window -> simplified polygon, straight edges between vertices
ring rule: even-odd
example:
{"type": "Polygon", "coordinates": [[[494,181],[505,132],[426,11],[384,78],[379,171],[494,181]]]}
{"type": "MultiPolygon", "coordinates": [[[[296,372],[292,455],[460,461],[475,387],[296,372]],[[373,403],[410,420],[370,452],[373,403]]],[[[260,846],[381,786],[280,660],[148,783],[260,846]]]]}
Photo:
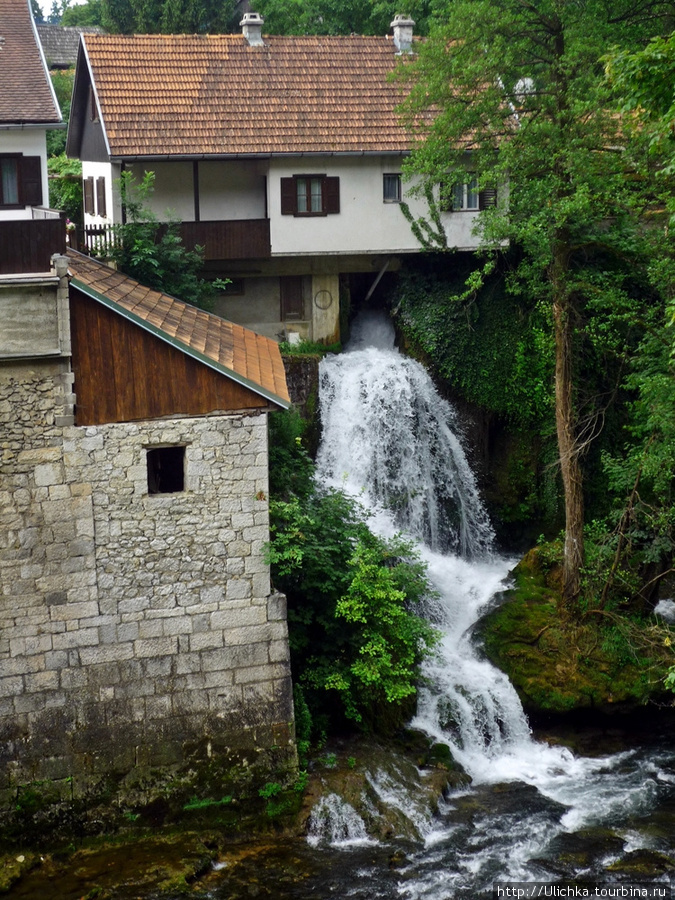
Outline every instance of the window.
{"type": "Polygon", "coordinates": [[[170,447],[147,448],[147,462],[148,490],[149,494],[177,493],[184,491],[185,471],[185,446],[172,446],[170,447]]]}
{"type": "Polygon", "coordinates": [[[1,186],[2,206],[19,205],[19,179],[18,160],[15,158],[5,158],[0,160],[1,186]]]}
{"type": "Polygon", "coordinates": [[[340,212],[339,190],[339,178],[322,175],[297,175],[289,178],[281,178],[281,214],[297,216],[322,216],[330,214],[336,214],[340,212]]]}
{"type": "Polygon", "coordinates": [[[95,122],[99,121],[98,110],[95,93],[92,86],[90,84],[89,91],[89,112],[91,121],[95,122]]]}
{"type": "Polygon", "coordinates": [[[397,173],[383,174],[383,202],[397,203],[401,201],[401,175],[397,173]]]}
{"type": "Polygon", "coordinates": [[[19,155],[11,156],[0,156],[0,207],[12,207],[39,206],[42,202],[42,165],[40,157],[30,157],[19,155]]]}
{"type": "Polygon", "coordinates": [[[279,276],[280,289],[281,321],[294,320],[300,320],[304,319],[304,307],[302,285],[302,276],[279,276]]]}
{"type": "Polygon", "coordinates": [[[457,183],[453,185],[452,200],[452,210],[456,211],[465,210],[479,210],[479,196],[477,179],[473,178],[469,183],[457,183]]]}

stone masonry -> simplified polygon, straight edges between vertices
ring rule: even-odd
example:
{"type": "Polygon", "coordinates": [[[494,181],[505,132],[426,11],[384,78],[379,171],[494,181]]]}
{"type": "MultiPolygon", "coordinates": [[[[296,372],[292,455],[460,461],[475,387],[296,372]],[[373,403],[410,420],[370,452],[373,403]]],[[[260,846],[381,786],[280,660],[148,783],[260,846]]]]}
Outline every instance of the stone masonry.
{"type": "Polygon", "coordinates": [[[11,808],[23,786],[45,781],[61,787],[61,799],[78,800],[115,778],[119,796],[139,791],[160,768],[170,778],[204,760],[252,774],[259,765],[263,784],[271,766],[292,771],[296,763],[285,598],[271,591],[264,546],[268,538],[267,415],[227,414],[81,427],[72,424],[72,377],[61,359],[0,364],[0,807],[11,808]],[[147,450],[169,446],[185,447],[185,489],[177,493],[149,493],[147,450]]]}

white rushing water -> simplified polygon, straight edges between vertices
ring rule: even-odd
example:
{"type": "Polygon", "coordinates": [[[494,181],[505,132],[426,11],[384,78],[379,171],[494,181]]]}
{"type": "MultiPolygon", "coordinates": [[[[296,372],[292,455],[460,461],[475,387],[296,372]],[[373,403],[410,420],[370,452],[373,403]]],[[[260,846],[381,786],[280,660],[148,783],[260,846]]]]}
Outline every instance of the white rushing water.
{"type": "Polygon", "coordinates": [[[345,353],[324,359],[320,371],[320,397],[323,437],[318,457],[318,478],[328,486],[340,487],[356,495],[372,514],[372,526],[386,536],[401,530],[416,539],[439,597],[426,612],[443,634],[438,654],[424,665],[426,687],[422,688],[412,726],[447,744],[477,785],[517,782],[534,787],[556,812],[491,821],[488,817],[476,824],[464,851],[453,859],[454,873],[449,875],[447,851],[435,847],[456,829],[449,814],[437,828],[427,828],[429,846],[444,859],[443,890],[436,886],[436,868],[408,884],[403,893],[410,897],[447,897],[449,879],[486,888],[489,878],[535,878],[529,863],[557,834],[601,822],[613,822],[617,815],[647,808],[653,799],[657,776],[645,766],[630,763],[631,754],[591,759],[575,757],[569,750],[534,742],[517,694],[506,677],[482,657],[472,638],[472,628],[507,581],[513,562],[493,552],[493,533],[463,448],[455,410],[439,395],[423,367],[395,350],[393,330],[386,316],[363,316],[345,353]]]}

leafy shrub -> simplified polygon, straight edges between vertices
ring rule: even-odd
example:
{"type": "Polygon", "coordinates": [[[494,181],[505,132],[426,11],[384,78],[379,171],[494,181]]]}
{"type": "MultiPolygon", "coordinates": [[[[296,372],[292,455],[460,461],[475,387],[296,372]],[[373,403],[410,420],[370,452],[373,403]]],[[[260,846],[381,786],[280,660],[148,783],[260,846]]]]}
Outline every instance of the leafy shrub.
{"type": "Polygon", "coordinates": [[[167,293],[184,301],[206,309],[211,308],[219,291],[226,287],[226,281],[219,279],[209,282],[200,276],[203,263],[203,248],[197,246],[192,250],[183,245],[179,232],[179,221],[160,222],[147,205],[154,189],[154,172],[146,172],[141,182],[137,184],[130,172],[124,172],[121,179],[121,190],[127,218],[126,224],[115,226],[115,240],[105,250],[106,255],[114,261],[118,269],[147,286],[167,293]]]}
{"type": "Polygon", "coordinates": [[[366,514],[359,504],[341,491],[314,489],[307,497],[271,501],[271,544],[268,551],[275,585],[287,595],[290,646],[294,674],[317,728],[325,720],[330,728],[340,727],[346,718],[367,730],[381,730],[385,721],[389,730],[401,724],[407,712],[406,702],[415,696],[421,660],[431,651],[437,637],[430,625],[413,611],[412,606],[431,593],[425,567],[408,543],[399,537],[387,541],[372,534],[366,525],[366,514]]]}

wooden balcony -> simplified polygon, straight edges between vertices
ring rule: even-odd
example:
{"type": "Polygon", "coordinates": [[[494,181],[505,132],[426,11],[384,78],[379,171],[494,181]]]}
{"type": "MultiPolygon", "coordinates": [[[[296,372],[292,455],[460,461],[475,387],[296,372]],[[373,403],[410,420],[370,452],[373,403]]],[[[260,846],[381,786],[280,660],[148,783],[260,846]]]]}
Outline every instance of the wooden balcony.
{"type": "MultiPolygon", "coordinates": [[[[204,247],[204,261],[217,260],[262,259],[271,257],[269,219],[257,219],[255,220],[231,220],[200,222],[182,222],[179,227],[183,243],[190,249],[196,246],[204,247]]],[[[88,226],[82,230],[84,240],[73,239],[73,245],[82,252],[105,256],[107,250],[115,241],[120,240],[120,235],[115,226],[88,226]]]]}
{"type": "Polygon", "coordinates": [[[19,274],[33,274],[50,272],[51,267],[51,255],[58,253],[64,253],[66,249],[66,233],[65,220],[60,218],[46,218],[20,220],[0,221],[0,275],[19,274]]]}
{"type": "Polygon", "coordinates": [[[204,246],[204,260],[266,259],[271,256],[269,219],[255,219],[253,220],[232,220],[197,222],[182,222],[180,228],[183,240],[187,247],[204,246]]]}

